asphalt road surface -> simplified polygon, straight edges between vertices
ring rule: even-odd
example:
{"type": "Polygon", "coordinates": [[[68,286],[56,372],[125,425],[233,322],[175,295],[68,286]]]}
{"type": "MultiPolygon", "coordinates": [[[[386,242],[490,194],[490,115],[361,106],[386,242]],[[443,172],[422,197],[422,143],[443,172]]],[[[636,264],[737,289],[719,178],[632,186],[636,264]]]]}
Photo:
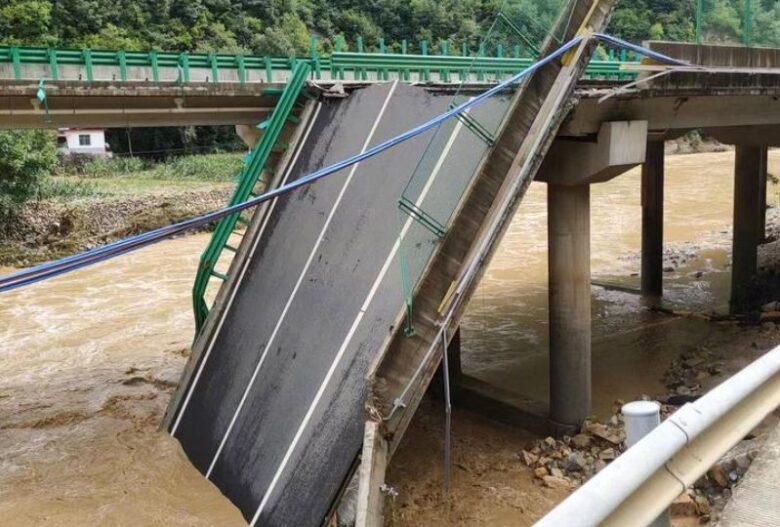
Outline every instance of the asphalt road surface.
{"type": "MultiPolygon", "coordinates": [[[[174,417],[171,433],[180,441],[190,460],[234,502],[252,525],[287,526],[319,526],[349,474],[362,443],[367,369],[392,334],[392,326],[404,309],[405,291],[413,287],[439,240],[435,234],[397,208],[402,194],[445,225],[487,148],[485,142],[456,119],[441,128],[278,199],[256,239],[244,242],[257,244],[245,263],[245,274],[229,307],[223,312],[212,310],[212,316],[223,316],[196,368],[174,417]]],[[[420,87],[389,83],[356,90],[347,99],[322,101],[288,178],[292,180],[375,145],[445,111],[453,96],[433,94],[420,87]]],[[[506,97],[481,105],[472,112],[486,127],[494,129],[507,103],[506,97]]]]}

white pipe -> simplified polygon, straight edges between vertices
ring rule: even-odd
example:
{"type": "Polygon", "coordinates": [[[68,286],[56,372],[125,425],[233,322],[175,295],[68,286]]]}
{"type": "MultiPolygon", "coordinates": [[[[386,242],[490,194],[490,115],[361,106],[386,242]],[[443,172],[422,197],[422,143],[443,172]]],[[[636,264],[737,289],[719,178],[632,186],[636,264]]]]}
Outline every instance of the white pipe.
{"type": "MultiPolygon", "coordinates": [[[[631,402],[624,405],[621,410],[624,418],[626,438],[625,442],[627,449],[633,446],[660,425],[660,403],[653,401],[647,401],[641,400],[631,402]]],[[[670,517],[668,509],[653,520],[649,527],[670,527],[670,517]]]]}
{"type": "Polygon", "coordinates": [[[699,466],[685,474],[679,474],[680,454],[692,455],[684,452],[687,446],[710,450],[697,452],[693,457],[700,461],[706,458],[714,461],[740,439],[739,434],[727,441],[713,441],[710,432],[728,435],[728,430],[735,430],[735,415],[741,422],[741,429],[748,429],[774,410],[780,399],[780,382],[769,383],[780,377],[780,346],[767,353],[693,403],[684,406],[565,500],[537,523],[537,527],[596,526],[608,519],[626,501],[646,484],[658,483],[657,473],[664,472],[667,476],[666,481],[676,488],[664,495],[664,503],[656,503],[647,507],[656,514],[665,507],[691,483],[696,474],[709,468],[699,466]],[[755,404],[740,404],[758,394],[767,404],[757,412],[755,404]],[[715,425],[725,417],[726,430],[715,430],[715,425]],[[772,393],[773,397],[768,397],[764,389],[772,393]]]}

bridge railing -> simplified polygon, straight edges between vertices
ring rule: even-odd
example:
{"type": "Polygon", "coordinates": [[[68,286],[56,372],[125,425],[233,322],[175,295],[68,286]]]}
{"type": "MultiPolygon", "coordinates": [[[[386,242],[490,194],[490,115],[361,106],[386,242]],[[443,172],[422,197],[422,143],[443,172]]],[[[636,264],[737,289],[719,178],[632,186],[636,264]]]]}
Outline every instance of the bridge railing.
{"type": "Polygon", "coordinates": [[[748,434],[767,416],[780,405],[780,346],[763,356],[694,402],[685,405],[566,499],[537,523],[537,527],[647,525],[699,478],[723,455],[748,434]]]}
{"type": "MultiPolygon", "coordinates": [[[[397,79],[409,82],[455,83],[472,82],[495,82],[530,65],[533,58],[526,56],[528,48],[516,45],[508,52],[500,45],[491,48],[489,57],[483,45],[474,52],[463,46],[459,55],[451,54],[445,40],[438,44],[439,54],[427,54],[427,46],[421,45],[419,54],[389,53],[383,45],[377,52],[365,52],[335,51],[328,55],[321,55],[313,43],[310,57],[275,57],[234,54],[149,51],[145,52],[118,50],[64,49],[36,47],[16,47],[0,46],[0,79],[23,80],[143,82],[272,83],[284,84],[290,80],[296,64],[304,60],[311,66],[311,80],[332,81],[364,81],[397,79]]],[[[587,77],[594,79],[621,80],[633,78],[634,73],[623,70],[623,63],[637,61],[637,57],[602,51],[595,57],[587,71],[587,77]]]]}

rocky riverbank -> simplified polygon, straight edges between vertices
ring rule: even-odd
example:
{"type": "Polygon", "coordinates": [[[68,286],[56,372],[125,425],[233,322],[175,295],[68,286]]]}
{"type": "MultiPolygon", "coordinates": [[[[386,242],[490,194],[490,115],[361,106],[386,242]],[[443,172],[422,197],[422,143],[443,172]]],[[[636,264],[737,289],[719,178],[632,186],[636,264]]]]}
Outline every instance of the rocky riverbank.
{"type": "Polygon", "coordinates": [[[219,208],[226,204],[232,192],[232,185],[221,185],[191,190],[168,190],[161,193],[87,198],[70,201],[50,200],[31,202],[23,206],[12,222],[4,227],[0,237],[0,266],[24,267],[52,259],[67,256],[99,245],[166,225],[219,208]]]}

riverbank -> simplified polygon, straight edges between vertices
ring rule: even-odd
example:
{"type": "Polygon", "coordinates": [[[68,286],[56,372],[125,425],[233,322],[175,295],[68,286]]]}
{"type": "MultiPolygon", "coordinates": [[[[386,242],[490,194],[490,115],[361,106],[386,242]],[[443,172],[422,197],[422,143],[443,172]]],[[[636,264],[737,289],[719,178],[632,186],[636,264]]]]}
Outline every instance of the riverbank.
{"type": "MultiPolygon", "coordinates": [[[[532,453],[546,442],[543,438],[490,421],[472,413],[458,410],[455,402],[452,435],[452,488],[448,498],[443,493],[443,457],[444,409],[434,398],[425,398],[389,467],[387,482],[392,494],[386,500],[386,524],[393,527],[432,526],[530,526],[574,490],[591,465],[604,466],[620,452],[620,441],[599,440],[602,444],[596,446],[592,430],[583,429],[589,442],[587,447],[578,449],[569,441],[569,449],[559,442],[545,453],[532,453]],[[595,460],[585,460],[583,453],[595,449],[595,460]],[[569,463],[571,459],[583,459],[581,467],[569,463]],[[529,463],[528,453],[534,457],[529,463]],[[574,458],[570,452],[579,452],[574,458]]],[[[676,350],[676,358],[665,364],[665,391],[650,394],[637,391],[625,400],[644,398],[666,400],[680,393],[704,393],[780,343],[780,330],[775,326],[745,326],[711,323],[712,332],[697,347],[676,350]],[[713,373],[698,376],[706,368],[696,367],[694,377],[682,383],[680,372],[687,369],[682,363],[703,355],[707,357],[713,373]]],[[[727,470],[727,479],[720,484],[713,473],[704,477],[686,499],[680,499],[673,509],[675,526],[715,524],[737,479],[730,479],[727,470]]],[[[777,411],[756,433],[759,439],[780,416],[777,411]]],[[[599,397],[610,385],[594,380],[594,396],[599,397]]],[[[623,423],[602,419],[609,426],[605,430],[620,432],[623,423]]]]}
{"type": "Polygon", "coordinates": [[[12,223],[4,228],[4,233],[0,235],[0,266],[23,267],[66,256],[129,236],[141,233],[215,210],[226,205],[235,187],[229,183],[207,183],[183,185],[162,185],[158,183],[145,186],[136,192],[113,192],[91,197],[66,200],[52,199],[30,202],[22,206],[12,223]]]}
{"type": "Polygon", "coordinates": [[[7,222],[0,225],[0,266],[23,267],[74,254],[83,250],[190,218],[225,206],[236,187],[235,179],[243,167],[243,153],[215,153],[175,157],[164,161],[145,160],[135,157],[61,161],[54,173],[44,179],[32,199],[20,206],[7,222]]]}

